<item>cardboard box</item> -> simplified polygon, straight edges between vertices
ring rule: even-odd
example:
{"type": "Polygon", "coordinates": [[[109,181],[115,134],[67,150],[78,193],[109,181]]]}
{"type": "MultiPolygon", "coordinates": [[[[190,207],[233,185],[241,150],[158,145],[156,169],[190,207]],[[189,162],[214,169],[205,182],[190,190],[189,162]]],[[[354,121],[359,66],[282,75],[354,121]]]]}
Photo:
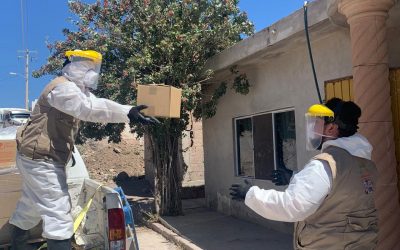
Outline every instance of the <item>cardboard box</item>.
{"type": "Polygon", "coordinates": [[[180,118],[181,100],[181,96],[182,90],[168,85],[161,85],[151,84],[149,85],[138,85],[137,102],[138,105],[146,105],[149,107],[143,110],[143,113],[148,116],[160,117],[173,118],[180,118]]]}
{"type": "Polygon", "coordinates": [[[14,166],[15,166],[16,148],[16,141],[14,140],[0,140],[0,169],[4,168],[8,168],[14,166]]]}

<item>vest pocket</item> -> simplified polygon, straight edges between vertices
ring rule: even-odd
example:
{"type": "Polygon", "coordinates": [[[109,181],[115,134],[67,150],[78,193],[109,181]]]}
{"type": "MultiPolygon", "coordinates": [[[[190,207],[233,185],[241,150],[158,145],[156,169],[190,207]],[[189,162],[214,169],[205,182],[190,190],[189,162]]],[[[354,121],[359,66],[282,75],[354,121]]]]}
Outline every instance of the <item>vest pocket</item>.
{"type": "Polygon", "coordinates": [[[47,119],[46,115],[33,115],[28,123],[22,127],[18,129],[17,142],[20,152],[27,157],[34,159],[44,159],[43,156],[45,156],[48,151],[50,147],[50,143],[47,137],[46,125],[47,119]]]}
{"type": "Polygon", "coordinates": [[[359,249],[375,249],[377,244],[377,234],[378,230],[377,223],[377,217],[361,217],[347,216],[347,223],[345,228],[344,237],[344,241],[347,243],[344,249],[346,250],[359,249]]]}
{"type": "Polygon", "coordinates": [[[36,158],[35,156],[36,154],[41,156],[40,158],[40,159],[44,158],[42,156],[48,156],[48,155],[50,148],[50,141],[47,135],[41,134],[40,134],[38,138],[36,146],[34,152],[34,157],[36,158]]]}
{"type": "Polygon", "coordinates": [[[347,216],[347,222],[345,232],[351,232],[355,231],[355,232],[359,231],[372,230],[377,229],[377,218],[375,217],[361,217],[347,216]]]}

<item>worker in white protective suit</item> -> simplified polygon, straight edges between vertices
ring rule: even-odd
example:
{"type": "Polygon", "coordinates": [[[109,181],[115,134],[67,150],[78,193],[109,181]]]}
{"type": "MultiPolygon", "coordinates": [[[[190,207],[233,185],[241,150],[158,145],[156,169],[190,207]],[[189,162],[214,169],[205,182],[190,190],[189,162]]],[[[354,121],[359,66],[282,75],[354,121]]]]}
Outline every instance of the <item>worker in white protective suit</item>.
{"type": "Polygon", "coordinates": [[[374,202],[373,193],[377,179],[377,170],[371,159],[372,146],[365,137],[357,133],[358,126],[358,119],[361,115],[361,110],[355,103],[335,98],[330,100],[324,105],[312,105],[306,115],[307,129],[307,149],[321,149],[322,153],[311,159],[301,171],[291,177],[292,171],[287,169],[273,172],[273,182],[277,185],[289,184],[285,191],[279,191],[272,189],[267,190],[251,185],[247,180],[245,185],[231,185],[231,197],[236,200],[244,200],[247,206],[263,217],[272,220],[290,222],[295,222],[294,249],[375,249],[377,242],[377,213],[374,202]]]}
{"type": "Polygon", "coordinates": [[[30,249],[27,243],[30,229],[34,227],[42,220],[43,224],[43,237],[47,239],[48,249],[53,250],[71,249],[71,238],[73,234],[73,219],[71,213],[71,203],[66,180],[65,166],[70,160],[80,121],[107,123],[116,123],[137,122],[143,124],[155,124],[156,118],[147,117],[139,112],[146,106],[133,107],[129,105],[122,105],[110,100],[96,97],[89,90],[97,88],[102,58],[101,54],[95,51],[87,51],[75,50],[66,52],[66,61],[62,70],[62,76],[56,78],[48,84],[42,92],[27,124],[19,128],[17,134],[17,149],[16,164],[20,171],[22,178],[22,196],[17,204],[17,208],[9,222],[13,226],[12,233],[12,246],[13,250],[24,249],[30,249]]]}

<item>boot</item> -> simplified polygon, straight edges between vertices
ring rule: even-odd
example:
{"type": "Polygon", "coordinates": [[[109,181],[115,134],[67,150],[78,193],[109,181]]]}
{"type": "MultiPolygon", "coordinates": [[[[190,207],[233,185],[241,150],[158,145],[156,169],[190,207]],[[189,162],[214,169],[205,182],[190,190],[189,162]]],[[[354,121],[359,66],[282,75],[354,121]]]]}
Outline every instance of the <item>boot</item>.
{"type": "Polygon", "coordinates": [[[71,243],[71,239],[61,240],[54,240],[48,239],[47,242],[47,249],[50,250],[71,250],[72,248],[71,243]]]}
{"type": "Polygon", "coordinates": [[[28,245],[28,241],[30,234],[29,235],[29,230],[24,230],[14,225],[11,225],[12,229],[11,230],[11,241],[12,249],[15,250],[32,250],[35,248],[32,246],[28,245]]]}

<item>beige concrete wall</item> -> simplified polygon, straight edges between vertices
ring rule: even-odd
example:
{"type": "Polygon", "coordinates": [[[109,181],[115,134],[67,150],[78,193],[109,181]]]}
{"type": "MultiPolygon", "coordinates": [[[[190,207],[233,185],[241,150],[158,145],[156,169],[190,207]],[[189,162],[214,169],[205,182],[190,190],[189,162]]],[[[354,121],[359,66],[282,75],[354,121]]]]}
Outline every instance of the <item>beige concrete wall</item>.
{"type": "Polygon", "coordinates": [[[149,137],[147,136],[149,135],[144,135],[144,159],[145,175],[145,179],[149,182],[153,189],[155,186],[155,170],[153,165],[152,156],[152,150],[149,137]]]}
{"type": "MultiPolygon", "coordinates": [[[[203,148],[202,125],[202,121],[197,121],[193,118],[189,125],[187,129],[193,131],[192,132],[192,137],[190,131],[183,132],[184,135],[182,139],[182,146],[184,163],[186,169],[182,172],[183,176],[182,187],[188,187],[199,186],[204,185],[204,161],[203,148]]],[[[146,135],[144,138],[144,146],[145,150],[144,155],[145,173],[145,177],[151,184],[154,188],[154,179],[155,175],[154,168],[152,161],[152,152],[150,146],[149,140],[146,135]]]]}
{"type": "MultiPolygon", "coordinates": [[[[312,155],[305,151],[305,140],[304,115],[308,107],[318,101],[305,41],[298,41],[286,48],[288,49],[274,57],[269,57],[264,60],[256,60],[254,64],[240,70],[248,75],[251,86],[249,95],[235,94],[229,87],[225,96],[221,97],[216,116],[203,121],[205,166],[206,199],[209,206],[227,214],[231,214],[285,231],[290,231],[292,226],[286,223],[268,221],[257,216],[246,208],[243,203],[232,202],[229,197],[229,187],[234,183],[243,183],[243,177],[235,177],[234,142],[233,118],[287,108],[295,108],[297,146],[297,163],[298,169],[302,169],[304,165],[312,155]]],[[[311,34],[314,59],[321,90],[323,95],[323,81],[351,75],[351,52],[349,32],[347,28],[337,27],[330,31],[322,33],[319,37],[315,37],[311,34]]],[[[264,188],[274,188],[280,190],[285,189],[276,187],[272,182],[261,180],[251,180],[254,184],[264,188]]]]}
{"type": "Polygon", "coordinates": [[[182,139],[182,149],[185,150],[183,153],[184,162],[188,169],[183,173],[183,181],[182,186],[199,186],[204,185],[204,159],[203,144],[202,125],[202,121],[197,121],[193,119],[188,127],[192,129],[192,132],[186,131],[182,139]]]}

